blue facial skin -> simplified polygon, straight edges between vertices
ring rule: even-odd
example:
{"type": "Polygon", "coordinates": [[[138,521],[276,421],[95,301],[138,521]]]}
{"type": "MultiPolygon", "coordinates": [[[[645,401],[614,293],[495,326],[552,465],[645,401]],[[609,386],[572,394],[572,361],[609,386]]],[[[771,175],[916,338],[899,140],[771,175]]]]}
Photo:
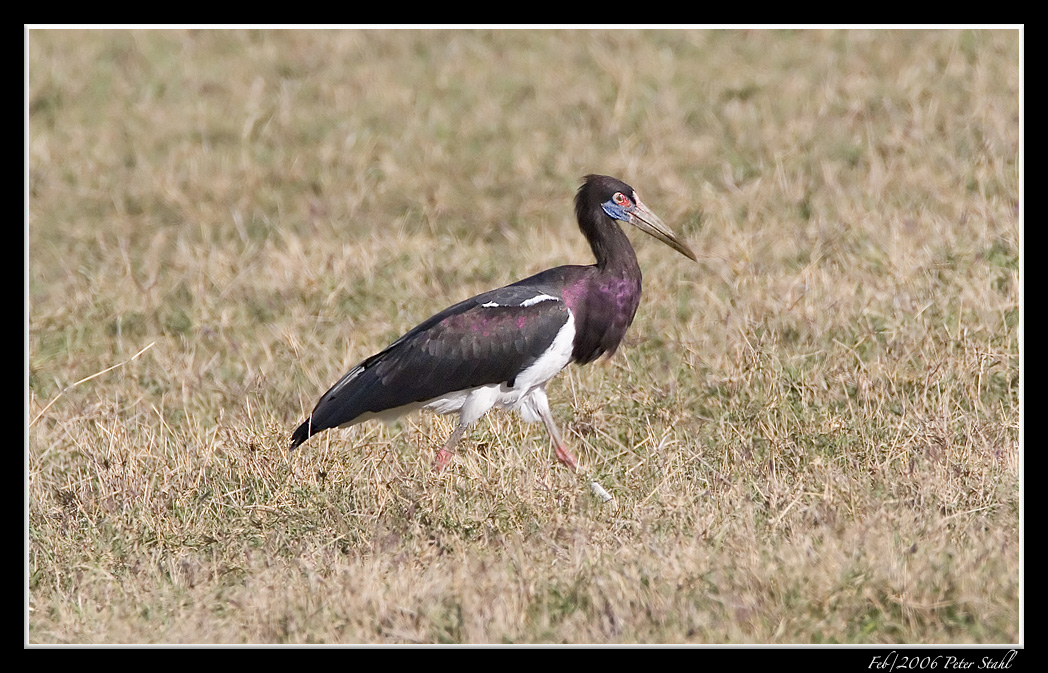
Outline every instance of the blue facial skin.
{"type": "Polygon", "coordinates": [[[629,222],[629,215],[625,208],[621,207],[610,200],[602,203],[602,209],[610,216],[615,219],[627,222],[629,222]]]}

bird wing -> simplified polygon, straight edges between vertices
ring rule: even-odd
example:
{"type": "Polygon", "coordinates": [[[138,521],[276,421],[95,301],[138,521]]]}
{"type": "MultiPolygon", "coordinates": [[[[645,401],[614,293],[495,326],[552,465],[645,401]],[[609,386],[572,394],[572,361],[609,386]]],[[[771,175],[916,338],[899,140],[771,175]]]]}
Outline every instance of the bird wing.
{"type": "Polygon", "coordinates": [[[436,398],[451,392],[494,383],[512,384],[516,376],[547,351],[570,316],[567,306],[554,295],[532,287],[513,285],[482,294],[450,307],[414,328],[384,350],[366,359],[343,376],[318,402],[311,415],[293,436],[294,446],[320,430],[348,424],[366,412],[376,413],[436,398]]]}

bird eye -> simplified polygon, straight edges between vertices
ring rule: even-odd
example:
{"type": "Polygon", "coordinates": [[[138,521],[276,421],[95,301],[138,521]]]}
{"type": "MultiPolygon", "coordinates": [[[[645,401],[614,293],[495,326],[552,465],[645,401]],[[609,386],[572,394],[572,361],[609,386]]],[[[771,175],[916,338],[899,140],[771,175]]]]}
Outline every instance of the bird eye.
{"type": "Polygon", "coordinates": [[[628,198],[624,194],[620,192],[616,192],[613,197],[614,202],[618,205],[624,207],[630,204],[628,198]]]}

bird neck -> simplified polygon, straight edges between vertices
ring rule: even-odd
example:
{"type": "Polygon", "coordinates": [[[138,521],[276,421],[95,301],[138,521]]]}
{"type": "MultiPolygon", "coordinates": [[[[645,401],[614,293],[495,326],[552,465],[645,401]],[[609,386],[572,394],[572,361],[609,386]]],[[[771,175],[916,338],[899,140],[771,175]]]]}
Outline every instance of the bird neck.
{"type": "Polygon", "coordinates": [[[580,226],[590,245],[596,260],[594,265],[586,267],[571,267],[567,274],[570,279],[561,293],[576,319],[576,332],[573,354],[574,361],[584,365],[603,355],[610,355],[616,351],[635,315],[639,304],[641,289],[641,272],[633,249],[626,235],[618,225],[609,218],[580,218],[580,226]]]}
{"type": "Polygon", "coordinates": [[[589,243],[596,259],[596,267],[601,273],[628,276],[640,276],[640,268],[633,248],[627,236],[619,226],[608,218],[603,218],[604,220],[588,227],[583,227],[583,232],[589,243]]]}

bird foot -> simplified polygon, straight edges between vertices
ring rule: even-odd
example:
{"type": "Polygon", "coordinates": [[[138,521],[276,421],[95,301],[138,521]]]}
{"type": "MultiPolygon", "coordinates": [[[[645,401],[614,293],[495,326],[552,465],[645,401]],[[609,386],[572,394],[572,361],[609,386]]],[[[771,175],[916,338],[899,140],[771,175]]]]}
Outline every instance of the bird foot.
{"type": "Polygon", "coordinates": [[[440,473],[450,462],[455,452],[450,451],[445,448],[441,448],[437,454],[433,466],[433,471],[436,473],[440,473]]]}
{"type": "Polygon", "coordinates": [[[578,461],[570,451],[566,447],[559,444],[555,444],[557,458],[574,472],[578,472],[578,461]]]}

